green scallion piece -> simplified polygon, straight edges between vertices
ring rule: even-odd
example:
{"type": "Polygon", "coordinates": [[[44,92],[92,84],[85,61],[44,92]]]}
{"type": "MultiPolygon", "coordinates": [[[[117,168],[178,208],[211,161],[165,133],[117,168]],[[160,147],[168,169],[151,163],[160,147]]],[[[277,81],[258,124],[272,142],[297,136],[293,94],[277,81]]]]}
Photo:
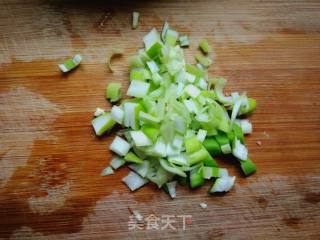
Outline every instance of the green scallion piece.
{"type": "Polygon", "coordinates": [[[199,46],[200,50],[204,52],[203,53],[207,54],[208,53],[211,51],[211,48],[207,40],[205,39],[204,39],[200,41],[199,46]]]}
{"type": "Polygon", "coordinates": [[[198,137],[195,136],[188,138],[185,140],[185,144],[186,152],[188,153],[192,153],[197,151],[201,149],[202,148],[202,144],[201,143],[197,138],[198,137]]]}
{"type": "Polygon", "coordinates": [[[230,144],[229,139],[226,133],[220,131],[218,134],[218,135],[215,136],[215,140],[219,143],[222,153],[227,154],[231,153],[231,148],[230,144]]]}
{"type": "Polygon", "coordinates": [[[256,108],[256,100],[252,98],[248,98],[248,105],[247,107],[241,106],[239,111],[238,115],[248,115],[254,112],[256,108]]]}
{"type": "Polygon", "coordinates": [[[201,168],[196,168],[192,170],[191,169],[190,176],[190,186],[191,188],[195,188],[200,186],[204,184],[204,178],[202,172],[202,168],[200,167],[201,168]]]}
{"type": "Polygon", "coordinates": [[[256,165],[249,159],[248,159],[244,161],[240,161],[241,167],[242,170],[245,175],[248,176],[254,173],[255,171],[256,173],[256,165]]]}
{"type": "Polygon", "coordinates": [[[242,130],[241,127],[240,128],[237,124],[233,124],[232,129],[234,134],[236,138],[240,140],[241,143],[244,143],[244,135],[242,130]]]}
{"type": "Polygon", "coordinates": [[[82,60],[82,59],[81,55],[78,54],[76,55],[71,59],[66,60],[63,64],[60,64],[58,65],[60,69],[63,73],[66,73],[74,69],[79,65],[82,60]]]}
{"type": "Polygon", "coordinates": [[[115,121],[110,117],[110,113],[106,112],[101,115],[97,117],[92,120],[92,125],[97,136],[101,136],[109,130],[115,125],[115,121]]]}
{"type": "Polygon", "coordinates": [[[139,163],[143,163],[143,160],[137,156],[137,155],[132,152],[129,152],[125,155],[124,159],[128,162],[139,163]]]}
{"type": "Polygon", "coordinates": [[[203,67],[208,68],[212,63],[212,59],[208,57],[203,56],[200,54],[199,54],[195,55],[195,57],[196,61],[202,65],[203,67]]]}
{"type": "Polygon", "coordinates": [[[188,161],[189,165],[192,165],[197,163],[202,162],[211,157],[210,156],[210,155],[207,150],[203,147],[201,147],[201,149],[188,155],[188,161]]]}
{"type": "Polygon", "coordinates": [[[221,149],[219,144],[214,137],[208,137],[204,140],[203,145],[209,152],[212,156],[217,156],[221,154],[221,149]]]}
{"type": "Polygon", "coordinates": [[[113,82],[107,85],[109,86],[106,87],[106,91],[105,95],[108,100],[113,103],[113,102],[117,102],[121,97],[121,85],[122,84],[113,82]]]}

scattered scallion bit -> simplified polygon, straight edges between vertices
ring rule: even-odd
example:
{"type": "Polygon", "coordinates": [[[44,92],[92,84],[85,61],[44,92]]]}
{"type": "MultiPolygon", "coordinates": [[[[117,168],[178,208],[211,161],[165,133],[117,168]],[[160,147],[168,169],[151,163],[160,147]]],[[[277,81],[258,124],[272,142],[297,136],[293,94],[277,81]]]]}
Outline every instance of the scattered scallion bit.
{"type": "Polygon", "coordinates": [[[184,35],[185,36],[180,36],[179,38],[180,46],[183,47],[189,47],[189,40],[188,36],[184,35]]]}
{"type": "Polygon", "coordinates": [[[82,60],[82,59],[81,55],[78,54],[76,55],[71,59],[66,60],[63,64],[60,64],[58,65],[60,69],[63,73],[66,73],[74,69],[79,65],[82,60]]]}
{"type": "Polygon", "coordinates": [[[110,163],[111,167],[116,170],[117,169],[124,165],[125,164],[125,160],[121,158],[117,157],[116,157],[112,159],[110,163]]]}
{"type": "Polygon", "coordinates": [[[143,222],[144,217],[141,215],[139,211],[135,210],[133,210],[132,213],[135,219],[139,222],[143,222]]]}
{"type": "MultiPolygon", "coordinates": [[[[161,34],[154,27],[143,39],[145,49],[140,49],[136,55],[131,58],[130,63],[129,85],[126,95],[132,98],[126,99],[119,105],[114,105],[109,113],[102,110],[98,110],[92,123],[96,135],[100,136],[110,130],[116,124],[123,127],[111,143],[110,148],[118,157],[113,158],[104,174],[111,174],[112,168],[116,169],[126,164],[132,171],[122,180],[131,191],[135,191],[150,181],[166,191],[172,199],[176,197],[176,187],[177,183],[195,188],[202,186],[207,181],[212,181],[213,184],[208,193],[215,193],[228,192],[234,185],[235,177],[230,176],[226,168],[220,168],[213,157],[231,154],[239,161],[241,169],[246,177],[256,171],[256,166],[249,158],[249,154],[245,142],[244,135],[252,133],[252,124],[247,120],[237,117],[252,113],[256,107],[255,100],[237,92],[233,92],[227,96],[223,93],[227,81],[220,77],[209,78],[208,69],[212,62],[208,55],[195,55],[197,61],[196,65],[186,63],[182,47],[189,45],[187,36],[181,36],[165,22],[161,34]]],[[[113,102],[119,100],[121,84],[117,83],[110,83],[106,89],[106,98],[113,102]]],[[[202,40],[199,45],[202,52],[208,54],[211,50],[207,40],[202,40]]],[[[201,207],[206,209],[206,204],[202,203],[201,207]]]]}
{"type": "Polygon", "coordinates": [[[238,116],[242,115],[248,115],[254,112],[256,108],[256,100],[252,98],[248,98],[248,104],[245,106],[242,105],[240,108],[238,116]]]}
{"type": "Polygon", "coordinates": [[[207,54],[211,51],[211,47],[206,39],[204,39],[200,41],[199,46],[200,50],[204,53],[207,54]]]}
{"type": "Polygon", "coordinates": [[[251,134],[252,132],[252,125],[250,121],[246,119],[242,119],[240,120],[241,119],[235,121],[236,123],[241,129],[243,133],[244,134],[251,134]]]}
{"type": "Polygon", "coordinates": [[[168,22],[164,22],[161,34],[161,38],[164,43],[165,41],[167,32],[169,29],[170,28],[168,22]]]}
{"type": "Polygon", "coordinates": [[[102,176],[107,176],[113,174],[114,174],[114,172],[112,168],[110,167],[105,168],[102,172],[101,175],[102,176]]]}
{"type": "Polygon", "coordinates": [[[165,38],[165,43],[171,46],[175,46],[177,41],[179,37],[178,31],[177,33],[176,31],[169,28],[166,33],[165,38]]]}
{"type": "Polygon", "coordinates": [[[106,112],[104,110],[100,108],[96,108],[96,111],[94,112],[94,116],[97,117],[103,114],[104,113],[106,112]]]}
{"type": "Polygon", "coordinates": [[[212,60],[208,57],[200,55],[202,54],[197,54],[195,57],[196,61],[202,65],[203,67],[207,68],[212,64],[212,60]]]}
{"type": "Polygon", "coordinates": [[[207,204],[205,203],[200,203],[199,205],[202,209],[206,209],[207,208],[207,204]]]}
{"type": "Polygon", "coordinates": [[[106,93],[105,95],[108,100],[113,103],[113,102],[117,102],[121,97],[121,85],[122,84],[113,82],[109,84],[108,85],[106,88],[106,93]]]}
{"type": "Polygon", "coordinates": [[[132,13],[132,29],[136,29],[138,25],[140,16],[140,13],[135,11],[132,13]]]}
{"type": "Polygon", "coordinates": [[[113,58],[119,56],[123,55],[123,51],[124,53],[123,49],[117,48],[113,48],[107,56],[106,62],[111,72],[114,72],[111,62],[113,58]]]}

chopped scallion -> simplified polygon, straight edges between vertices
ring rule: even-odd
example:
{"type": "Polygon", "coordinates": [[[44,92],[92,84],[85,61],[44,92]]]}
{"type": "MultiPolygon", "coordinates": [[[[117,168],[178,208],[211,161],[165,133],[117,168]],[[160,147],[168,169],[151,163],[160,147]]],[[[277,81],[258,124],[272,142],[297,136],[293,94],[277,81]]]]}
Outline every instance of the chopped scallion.
{"type": "Polygon", "coordinates": [[[139,12],[134,11],[132,14],[132,29],[136,29],[138,25],[140,14],[139,12]]]}

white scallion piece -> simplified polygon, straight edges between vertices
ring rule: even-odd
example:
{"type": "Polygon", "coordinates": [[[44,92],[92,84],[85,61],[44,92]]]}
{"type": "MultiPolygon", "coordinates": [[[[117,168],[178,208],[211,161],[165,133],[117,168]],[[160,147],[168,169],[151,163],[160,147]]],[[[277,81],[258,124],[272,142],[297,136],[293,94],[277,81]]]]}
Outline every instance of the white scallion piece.
{"type": "Polygon", "coordinates": [[[201,142],[203,142],[205,140],[207,133],[207,131],[203,129],[199,129],[197,135],[197,139],[201,142]]]}
{"type": "Polygon", "coordinates": [[[180,46],[183,47],[188,47],[189,45],[189,40],[187,36],[180,36],[179,38],[180,46]]]}
{"type": "Polygon", "coordinates": [[[131,136],[131,137],[134,143],[137,147],[148,146],[152,145],[152,141],[142,132],[144,131],[132,131],[130,132],[131,136]]]}
{"type": "Polygon", "coordinates": [[[185,92],[193,98],[197,98],[200,94],[201,92],[198,88],[193,85],[190,84],[185,87],[185,92]]]}
{"type": "Polygon", "coordinates": [[[123,123],[124,115],[124,110],[123,112],[122,108],[118,107],[119,106],[114,105],[111,110],[110,115],[113,120],[118,123],[121,124],[123,123]]]}
{"type": "Polygon", "coordinates": [[[156,61],[149,61],[147,62],[147,66],[148,66],[151,73],[153,74],[158,73],[159,69],[156,63],[154,62],[156,61]]]}
{"type": "Polygon", "coordinates": [[[199,81],[198,85],[201,89],[206,90],[208,89],[208,84],[202,77],[199,81]]]}
{"type": "Polygon", "coordinates": [[[161,119],[157,118],[158,117],[151,116],[151,115],[141,111],[139,114],[140,121],[147,123],[153,124],[157,124],[160,123],[161,119]]]}
{"type": "Polygon", "coordinates": [[[194,83],[194,82],[196,78],[196,76],[192,74],[188,73],[185,73],[185,78],[188,82],[193,83],[194,83]]]}
{"type": "Polygon", "coordinates": [[[236,118],[240,109],[241,105],[243,101],[242,98],[243,100],[244,96],[239,96],[241,97],[238,97],[236,101],[235,101],[232,109],[231,120],[231,125],[232,125],[236,118]]]}
{"type": "Polygon", "coordinates": [[[187,108],[190,113],[196,113],[198,111],[196,106],[194,102],[190,99],[191,100],[186,99],[184,100],[183,101],[183,102],[187,108]]]}
{"type": "Polygon", "coordinates": [[[183,137],[179,135],[175,135],[174,140],[173,138],[172,146],[176,148],[177,149],[181,149],[184,141],[183,137]]]}
{"type": "Polygon", "coordinates": [[[110,167],[105,168],[102,172],[101,175],[102,176],[107,176],[113,174],[114,174],[114,172],[112,168],[110,167]]]}
{"type": "Polygon", "coordinates": [[[246,147],[239,141],[241,140],[235,139],[235,145],[232,151],[232,154],[239,159],[244,161],[248,159],[248,151],[246,147]]]}
{"type": "Polygon", "coordinates": [[[251,134],[252,132],[252,125],[250,121],[246,119],[240,119],[242,120],[236,119],[235,122],[242,130],[243,134],[251,134]]]}
{"type": "Polygon", "coordinates": [[[188,166],[189,165],[188,162],[187,157],[183,154],[179,154],[177,155],[173,155],[168,157],[168,161],[171,163],[184,166],[188,166]]]}
{"type": "Polygon", "coordinates": [[[101,115],[97,117],[92,120],[92,125],[97,136],[101,136],[102,135],[113,127],[115,123],[111,118],[110,113],[109,113],[106,112],[101,115]]]}
{"type": "Polygon", "coordinates": [[[150,83],[145,82],[136,80],[132,80],[128,89],[127,94],[129,96],[140,98],[142,98],[146,96],[149,90],[150,84],[150,83]]]}
{"type": "Polygon", "coordinates": [[[185,86],[185,84],[181,82],[179,82],[177,88],[177,95],[176,93],[177,97],[180,97],[183,93],[185,86]]]}
{"type": "Polygon", "coordinates": [[[127,102],[123,104],[124,114],[124,123],[125,127],[131,127],[132,129],[136,129],[136,122],[135,113],[136,107],[139,105],[136,103],[127,102]]]}
{"type": "Polygon", "coordinates": [[[199,205],[202,209],[206,209],[207,208],[207,204],[205,203],[200,203],[199,205]]]}
{"type": "Polygon", "coordinates": [[[186,123],[184,119],[182,117],[178,116],[174,119],[174,127],[177,132],[181,134],[184,134],[186,130],[186,123]]]}
{"type": "Polygon", "coordinates": [[[130,171],[130,173],[125,177],[122,180],[129,188],[132,191],[134,191],[138,189],[144,185],[148,182],[148,180],[143,178],[134,172],[130,171]]]}
{"type": "Polygon", "coordinates": [[[112,159],[110,163],[111,167],[116,170],[117,169],[124,165],[126,161],[124,159],[117,157],[116,157],[112,159]]]}
{"type": "Polygon", "coordinates": [[[96,108],[95,113],[94,111],[94,116],[97,117],[105,113],[105,110],[101,108],[96,108]]]}
{"type": "Polygon", "coordinates": [[[132,29],[136,29],[138,25],[139,21],[140,13],[135,11],[132,13],[132,29]]]}
{"type": "Polygon", "coordinates": [[[170,28],[168,22],[165,22],[163,26],[163,28],[161,34],[161,38],[163,42],[165,41],[167,32],[169,29],[170,28]]]}
{"type": "Polygon", "coordinates": [[[180,154],[180,149],[178,149],[174,147],[173,147],[171,143],[169,143],[166,145],[166,149],[167,155],[168,157],[173,156],[179,154],[180,154]]]}
{"type": "Polygon", "coordinates": [[[213,185],[210,191],[210,193],[222,192],[226,192],[230,191],[230,190],[233,186],[235,181],[235,177],[234,176],[232,177],[228,176],[226,177],[218,178],[213,185]]]}
{"type": "Polygon", "coordinates": [[[111,150],[121,156],[125,156],[129,151],[131,147],[131,145],[126,141],[120,137],[118,136],[116,136],[110,146],[110,150],[111,150]]]}
{"type": "Polygon", "coordinates": [[[166,183],[166,184],[168,191],[169,194],[172,199],[176,197],[176,191],[177,181],[174,181],[170,182],[166,183]]]}
{"type": "Polygon", "coordinates": [[[154,27],[143,39],[146,49],[148,49],[153,46],[153,44],[160,41],[160,37],[156,29],[154,27]]]}
{"type": "Polygon", "coordinates": [[[150,169],[150,162],[147,160],[146,160],[142,163],[137,164],[133,163],[135,164],[130,164],[128,167],[136,173],[140,175],[140,176],[144,178],[146,177],[148,172],[150,169]]]}
{"type": "Polygon", "coordinates": [[[201,113],[197,115],[196,116],[196,120],[200,122],[208,122],[209,121],[209,117],[208,114],[201,113]]]}
{"type": "Polygon", "coordinates": [[[166,145],[162,137],[161,137],[159,138],[158,138],[155,145],[154,146],[154,152],[160,156],[163,157],[167,156],[167,152],[166,145]]]}
{"type": "Polygon", "coordinates": [[[227,154],[231,153],[232,151],[231,147],[229,143],[226,144],[221,146],[220,146],[222,153],[227,154]]]}

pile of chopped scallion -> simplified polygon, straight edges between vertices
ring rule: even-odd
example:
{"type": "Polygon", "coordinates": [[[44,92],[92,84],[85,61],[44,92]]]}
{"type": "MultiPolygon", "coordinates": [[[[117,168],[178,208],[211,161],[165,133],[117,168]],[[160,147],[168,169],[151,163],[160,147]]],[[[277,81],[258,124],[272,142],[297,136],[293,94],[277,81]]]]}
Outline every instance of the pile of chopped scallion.
{"type": "MultiPolygon", "coordinates": [[[[223,92],[226,81],[223,77],[208,77],[208,68],[213,62],[210,56],[211,47],[206,40],[202,40],[199,45],[201,52],[195,56],[197,65],[186,64],[182,47],[189,46],[189,40],[187,36],[181,36],[166,22],[160,35],[155,28],[143,38],[145,49],[140,49],[130,62],[130,84],[126,95],[132,97],[122,101],[120,105],[113,105],[110,113],[98,108],[92,123],[96,135],[100,136],[109,131],[117,124],[123,126],[109,147],[117,156],[112,159],[109,167],[103,170],[102,175],[109,175],[119,168],[127,163],[131,170],[128,176],[123,178],[123,182],[133,191],[144,185],[149,181],[168,192],[173,199],[176,195],[176,183],[189,183],[191,188],[199,187],[207,180],[214,182],[209,193],[224,192],[229,191],[235,183],[235,176],[229,176],[227,169],[219,167],[214,157],[231,154],[239,160],[239,164],[246,177],[256,171],[256,165],[249,159],[248,151],[244,141],[244,135],[252,133],[252,125],[248,120],[238,118],[252,113],[256,107],[256,100],[234,91],[230,96],[225,96],[223,92]]],[[[106,96],[112,103],[117,101],[121,98],[120,83],[110,83],[106,90],[106,96]]]]}

